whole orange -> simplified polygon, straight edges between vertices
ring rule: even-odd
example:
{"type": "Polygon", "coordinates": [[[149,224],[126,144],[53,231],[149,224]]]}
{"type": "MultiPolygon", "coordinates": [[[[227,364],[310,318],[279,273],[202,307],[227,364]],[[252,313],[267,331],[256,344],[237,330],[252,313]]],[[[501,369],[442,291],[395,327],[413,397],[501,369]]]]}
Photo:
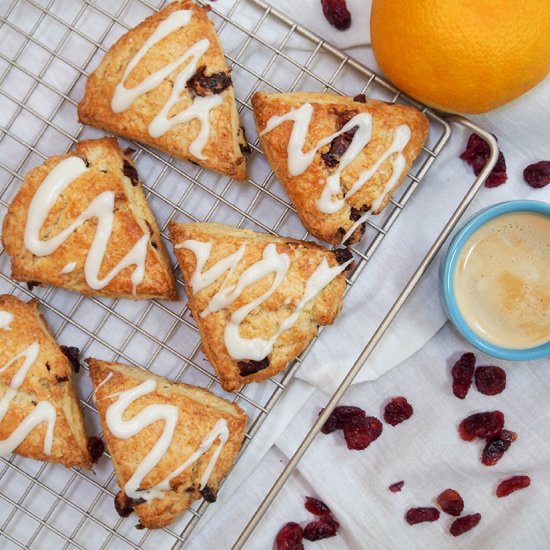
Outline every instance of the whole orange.
{"type": "Polygon", "coordinates": [[[406,93],[422,102],[443,110],[461,113],[481,113],[495,108],[521,95],[541,81],[550,72],[550,0],[372,0],[371,37],[373,51],[380,66],[394,84],[406,93]]]}

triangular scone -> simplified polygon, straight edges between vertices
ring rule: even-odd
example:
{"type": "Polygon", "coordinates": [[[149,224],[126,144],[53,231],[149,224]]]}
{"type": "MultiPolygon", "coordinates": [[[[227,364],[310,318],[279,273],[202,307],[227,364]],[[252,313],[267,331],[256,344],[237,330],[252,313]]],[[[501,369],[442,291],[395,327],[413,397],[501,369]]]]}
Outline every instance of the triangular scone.
{"type": "Polygon", "coordinates": [[[93,461],[103,452],[98,438],[88,438],[72,379],[72,370],[70,361],[56,343],[39,311],[36,301],[25,303],[10,295],[0,295],[0,456],[9,457],[12,452],[26,457],[64,465],[91,468],[93,461]]]}
{"type": "Polygon", "coordinates": [[[229,472],[240,449],[247,425],[247,417],[240,408],[202,388],[170,381],[140,368],[88,359],[89,370],[95,390],[95,398],[106,441],[121,490],[115,498],[115,506],[120,515],[127,517],[134,509],[142,525],[148,528],[158,528],[168,525],[196,499],[203,497],[210,502],[215,501],[219,483],[229,472]]]}
{"type": "Polygon", "coordinates": [[[419,154],[428,134],[428,119],[416,108],[367,99],[362,95],[352,98],[323,93],[304,93],[270,94],[258,91],[251,99],[261,144],[275,175],[283,185],[304,225],[312,235],[332,244],[351,244],[360,240],[364,233],[366,220],[370,212],[377,214],[381,212],[405,177],[413,161],[419,154]]]}
{"type": "Polygon", "coordinates": [[[79,121],[155,147],[176,157],[190,160],[204,167],[241,180],[246,178],[245,154],[249,149],[240,121],[230,74],[214,26],[207,17],[208,7],[200,7],[190,1],[175,1],[150,17],[121,37],[107,52],[100,64],[87,80],[85,95],[78,107],[79,121]]]}
{"type": "Polygon", "coordinates": [[[260,381],[275,375],[302,352],[317,333],[319,325],[330,325],[340,312],[345,285],[345,269],[351,265],[351,253],[346,249],[331,251],[314,243],[273,236],[213,223],[196,223],[186,224],[170,223],[170,235],[182,272],[189,301],[189,306],[200,332],[204,352],[215,369],[225,391],[234,391],[243,384],[260,381]]]}
{"type": "Polygon", "coordinates": [[[137,298],[177,299],[175,284],[168,257],[161,238],[159,229],[146,201],[137,172],[128,152],[121,152],[114,137],[80,142],[70,154],[51,158],[28,174],[9,208],[4,220],[2,238],[6,251],[12,258],[12,279],[57,286],[85,294],[137,298]]]}

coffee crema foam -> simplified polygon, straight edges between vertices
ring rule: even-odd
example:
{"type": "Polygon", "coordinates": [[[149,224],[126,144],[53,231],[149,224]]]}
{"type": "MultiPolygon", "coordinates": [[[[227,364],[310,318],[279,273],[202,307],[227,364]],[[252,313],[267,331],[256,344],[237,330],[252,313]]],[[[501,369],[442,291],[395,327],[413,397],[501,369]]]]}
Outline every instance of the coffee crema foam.
{"type": "Polygon", "coordinates": [[[486,341],[504,348],[523,349],[534,347],[550,341],[550,218],[542,214],[527,212],[519,212],[502,215],[493,219],[481,227],[468,239],[459,255],[454,274],[454,291],[459,311],[471,329],[486,341]]]}

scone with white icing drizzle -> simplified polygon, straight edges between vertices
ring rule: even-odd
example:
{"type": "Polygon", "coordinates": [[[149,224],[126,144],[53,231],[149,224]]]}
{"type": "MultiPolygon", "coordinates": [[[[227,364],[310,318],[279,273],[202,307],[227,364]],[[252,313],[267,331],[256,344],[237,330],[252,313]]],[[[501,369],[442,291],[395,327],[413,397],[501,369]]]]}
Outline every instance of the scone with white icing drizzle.
{"type": "Polygon", "coordinates": [[[283,370],[288,363],[302,352],[317,333],[319,325],[332,324],[341,310],[345,283],[345,270],[351,267],[352,256],[348,249],[331,251],[314,243],[264,234],[213,223],[195,223],[185,224],[171,223],[168,228],[182,272],[189,301],[189,306],[200,332],[204,352],[216,371],[224,390],[235,391],[243,384],[265,380],[283,370]]]}
{"type": "Polygon", "coordinates": [[[203,498],[210,502],[215,501],[220,481],[228,474],[240,449],[247,425],[247,417],[239,407],[202,388],[171,381],[139,368],[87,358],[94,389],[95,399],[108,448],[110,452],[121,491],[115,496],[115,508],[123,518],[135,511],[142,526],[149,528],[159,528],[168,525],[196,499],[203,498]]]}
{"type": "Polygon", "coordinates": [[[28,174],[8,210],[3,223],[2,239],[7,252],[12,258],[12,279],[39,284],[49,284],[90,295],[115,296],[119,297],[177,299],[175,283],[167,254],[156,222],[145,199],[138,174],[128,151],[122,153],[114,137],[80,142],[70,154],[51,158],[28,174]]]}
{"type": "Polygon", "coordinates": [[[26,457],[73,467],[91,468],[94,461],[100,457],[103,451],[101,439],[93,437],[88,439],[72,378],[73,369],[67,354],[75,361],[70,352],[77,348],[59,348],[38,309],[37,301],[25,303],[10,295],[0,295],[0,456],[8,459],[12,452],[26,457]]]}
{"type": "Polygon", "coordinates": [[[214,27],[207,15],[210,7],[200,7],[190,0],[173,2],[126,33],[107,52],[100,64],[87,80],[85,95],[77,108],[80,121],[155,147],[176,157],[189,160],[204,167],[241,180],[246,178],[245,154],[249,149],[240,121],[230,74],[214,27]]]}
{"type": "Polygon", "coordinates": [[[281,94],[258,92],[251,98],[261,144],[274,173],[284,187],[304,225],[313,236],[332,244],[353,244],[362,238],[369,217],[382,211],[406,176],[414,160],[420,152],[428,134],[428,119],[416,108],[367,99],[363,94],[354,98],[337,96],[332,94],[302,92],[281,94]]]}

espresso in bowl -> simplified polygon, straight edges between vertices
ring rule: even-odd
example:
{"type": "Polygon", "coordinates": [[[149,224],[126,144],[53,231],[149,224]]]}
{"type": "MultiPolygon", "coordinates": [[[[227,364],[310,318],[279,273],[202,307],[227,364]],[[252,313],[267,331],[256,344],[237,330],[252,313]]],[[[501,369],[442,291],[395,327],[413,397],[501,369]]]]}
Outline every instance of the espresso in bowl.
{"type": "Polygon", "coordinates": [[[496,357],[513,360],[528,360],[550,355],[550,204],[533,201],[514,201],[494,206],[480,212],[469,221],[454,238],[442,263],[441,282],[444,303],[448,316],[462,335],[479,349],[496,357]]]}

